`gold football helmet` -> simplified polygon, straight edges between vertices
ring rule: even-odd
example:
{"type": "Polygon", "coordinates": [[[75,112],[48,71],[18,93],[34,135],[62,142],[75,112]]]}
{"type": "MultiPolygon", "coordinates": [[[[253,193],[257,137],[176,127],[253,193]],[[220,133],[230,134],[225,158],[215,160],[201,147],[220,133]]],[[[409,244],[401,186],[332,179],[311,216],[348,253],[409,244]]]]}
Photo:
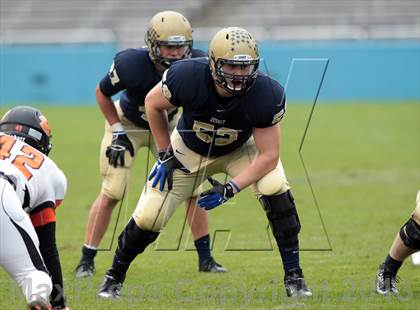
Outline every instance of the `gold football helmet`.
{"type": "Polygon", "coordinates": [[[145,39],[149,52],[149,56],[153,62],[160,63],[167,67],[169,67],[172,62],[179,59],[167,58],[161,56],[159,47],[162,45],[173,46],[184,46],[185,50],[184,51],[183,58],[190,58],[191,56],[193,40],[192,35],[192,28],[188,20],[180,13],[173,11],[162,11],[153,16],[149,24],[145,39]]]}
{"type": "Polygon", "coordinates": [[[259,62],[259,56],[257,44],[252,35],[246,29],[235,27],[228,27],[217,32],[212,39],[209,48],[209,63],[213,78],[217,84],[232,94],[237,94],[245,92],[254,84],[257,74],[259,62]],[[225,64],[233,66],[240,66],[246,69],[239,74],[233,74],[222,70],[225,64]]]}

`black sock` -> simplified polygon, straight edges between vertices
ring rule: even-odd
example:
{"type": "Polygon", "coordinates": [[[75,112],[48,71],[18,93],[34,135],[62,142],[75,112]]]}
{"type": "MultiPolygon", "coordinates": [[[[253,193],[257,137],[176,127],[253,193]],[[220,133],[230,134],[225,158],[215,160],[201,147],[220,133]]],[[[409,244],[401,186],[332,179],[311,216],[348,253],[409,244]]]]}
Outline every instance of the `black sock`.
{"type": "Polygon", "coordinates": [[[118,281],[122,282],[125,280],[125,276],[128,269],[131,263],[132,262],[123,262],[120,258],[118,252],[116,252],[114,256],[112,266],[108,273],[109,273],[115,277],[118,281]]]}
{"type": "Polygon", "coordinates": [[[206,260],[211,258],[210,245],[210,238],[208,234],[194,241],[195,246],[199,257],[199,261],[202,262],[206,260]]]}
{"type": "Polygon", "coordinates": [[[138,227],[133,218],[131,218],[124,229],[119,236],[118,241],[118,246],[115,252],[113,260],[112,267],[109,271],[109,273],[115,276],[121,282],[123,282],[126,273],[132,261],[148,247],[158,236],[160,232],[147,231],[138,227]]]}
{"type": "Polygon", "coordinates": [[[394,259],[388,254],[386,258],[384,263],[387,270],[393,274],[395,274],[396,275],[403,262],[398,261],[394,259]]]}
{"type": "Polygon", "coordinates": [[[92,248],[88,248],[85,244],[82,248],[82,256],[81,261],[91,263],[93,263],[95,257],[98,251],[99,250],[92,248]]]}
{"type": "Polygon", "coordinates": [[[300,263],[299,254],[299,245],[297,242],[296,244],[291,246],[285,247],[280,247],[280,252],[283,264],[283,267],[286,274],[289,270],[296,268],[299,268],[299,261],[300,263]]]}

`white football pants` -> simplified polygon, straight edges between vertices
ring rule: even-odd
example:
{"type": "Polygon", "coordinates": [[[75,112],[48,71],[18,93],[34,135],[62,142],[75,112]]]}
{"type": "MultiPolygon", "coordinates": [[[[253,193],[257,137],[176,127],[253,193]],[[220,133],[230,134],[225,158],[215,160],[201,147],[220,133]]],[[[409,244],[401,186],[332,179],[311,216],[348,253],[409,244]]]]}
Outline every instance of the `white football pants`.
{"type": "Polygon", "coordinates": [[[32,295],[39,295],[48,301],[52,288],[52,283],[39,250],[39,241],[37,235],[29,217],[23,210],[21,203],[12,186],[8,181],[0,177],[0,267],[3,267],[17,283],[22,290],[29,303],[32,295]]]}

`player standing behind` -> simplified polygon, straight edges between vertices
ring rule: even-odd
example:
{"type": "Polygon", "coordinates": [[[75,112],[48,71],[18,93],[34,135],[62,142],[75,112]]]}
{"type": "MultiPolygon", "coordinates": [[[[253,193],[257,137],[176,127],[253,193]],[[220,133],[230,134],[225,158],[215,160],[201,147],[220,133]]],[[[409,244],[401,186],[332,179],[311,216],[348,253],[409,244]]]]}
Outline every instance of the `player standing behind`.
{"type": "Polygon", "coordinates": [[[397,273],[406,258],[412,254],[420,250],[420,191],[419,189],[416,200],[416,207],[411,217],[401,228],[394,241],[384,262],[379,267],[376,279],[376,292],[381,295],[398,294],[398,291],[396,286],[397,280],[397,273]]]}
{"type": "Polygon", "coordinates": [[[258,72],[259,58],[257,43],[249,32],[241,28],[230,27],[222,29],[213,37],[209,49],[209,57],[180,61],[172,65],[164,74],[161,82],[150,91],[146,98],[146,110],[153,135],[160,153],[160,157],[151,174],[133,215],[120,237],[120,242],[115,254],[111,269],[106,273],[104,281],[98,293],[99,297],[118,298],[127,271],[131,263],[159,234],[182,201],[205,180],[205,176],[220,173],[227,173],[232,179],[224,185],[211,178],[212,189],[201,194],[198,203],[207,210],[217,207],[250,185],[265,211],[280,251],[285,273],[284,280],[287,295],[291,297],[309,296],[313,294],[308,290],[300,267],[298,233],[301,227],[293,197],[281,163],[279,159],[280,137],[279,123],[286,109],[286,101],[283,87],[271,78],[258,72]],[[179,122],[171,137],[165,111],[179,106],[183,108],[179,122]],[[164,184],[173,184],[172,189],[164,184]],[[159,183],[159,189],[154,187],[159,183]]]}
{"type": "Polygon", "coordinates": [[[0,230],[0,236],[8,236],[0,239],[0,263],[24,290],[25,295],[30,305],[30,309],[51,309],[47,301],[50,296],[52,309],[66,309],[63,293],[63,287],[61,267],[55,240],[55,210],[64,198],[67,186],[67,182],[63,173],[52,160],[47,157],[51,147],[50,139],[51,133],[47,120],[38,109],[25,106],[18,106],[8,111],[0,121],[0,215],[1,219],[0,230]],[[27,215],[24,211],[30,214],[30,220],[27,215]],[[52,284],[48,273],[52,276],[52,284]]]}
{"type": "MultiPolygon", "coordinates": [[[[88,277],[94,274],[94,258],[97,253],[97,248],[107,229],[113,209],[123,197],[126,190],[134,160],[140,147],[147,147],[157,156],[156,150],[145,113],[144,100],[149,90],[159,82],[163,73],[174,61],[187,58],[205,56],[204,52],[192,48],[192,29],[187,19],[181,14],[171,11],[163,11],[155,15],[151,20],[146,35],[147,48],[129,49],[119,52],[116,56],[109,72],[101,81],[96,90],[97,103],[106,119],[105,131],[100,150],[100,170],[102,177],[102,189],[90,209],[84,245],[82,249],[82,256],[76,270],[76,277],[88,277]],[[123,91],[119,101],[113,102],[111,96],[123,91]]],[[[187,206],[187,215],[199,257],[199,271],[206,272],[224,272],[227,271],[212,258],[210,250],[210,238],[208,232],[208,218],[206,212],[195,206],[195,198],[187,206]]],[[[177,120],[176,115],[178,111],[176,107],[167,112],[171,128],[175,127],[177,120]]]]}

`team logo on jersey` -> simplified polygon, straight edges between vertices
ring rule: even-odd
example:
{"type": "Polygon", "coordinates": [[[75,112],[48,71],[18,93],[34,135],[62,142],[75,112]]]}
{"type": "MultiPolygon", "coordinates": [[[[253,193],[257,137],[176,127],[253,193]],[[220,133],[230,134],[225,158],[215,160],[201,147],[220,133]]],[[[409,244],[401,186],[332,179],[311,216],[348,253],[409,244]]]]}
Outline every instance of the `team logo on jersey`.
{"type": "Polygon", "coordinates": [[[115,86],[120,80],[116,70],[114,62],[113,62],[111,66],[109,71],[109,75],[111,82],[111,84],[115,86]]]}
{"type": "Polygon", "coordinates": [[[165,84],[162,85],[162,89],[163,95],[164,95],[166,99],[170,100],[171,98],[171,93],[167,85],[165,84]]]}
{"type": "Polygon", "coordinates": [[[166,99],[170,100],[172,95],[167,85],[165,84],[167,75],[168,69],[163,73],[162,78],[162,89],[163,95],[164,95],[166,99]]]}
{"type": "Polygon", "coordinates": [[[40,118],[40,125],[43,130],[47,135],[49,137],[51,137],[51,129],[48,123],[48,121],[44,115],[40,115],[39,120],[40,118]]]}
{"type": "Polygon", "coordinates": [[[285,100],[284,104],[284,108],[281,109],[278,113],[274,115],[272,122],[272,124],[274,124],[280,122],[280,121],[283,117],[287,108],[287,100],[285,100]]]}
{"type": "Polygon", "coordinates": [[[276,123],[280,122],[280,121],[282,118],[285,112],[285,109],[282,109],[282,110],[274,115],[272,122],[272,124],[276,124],[276,123]]]}

